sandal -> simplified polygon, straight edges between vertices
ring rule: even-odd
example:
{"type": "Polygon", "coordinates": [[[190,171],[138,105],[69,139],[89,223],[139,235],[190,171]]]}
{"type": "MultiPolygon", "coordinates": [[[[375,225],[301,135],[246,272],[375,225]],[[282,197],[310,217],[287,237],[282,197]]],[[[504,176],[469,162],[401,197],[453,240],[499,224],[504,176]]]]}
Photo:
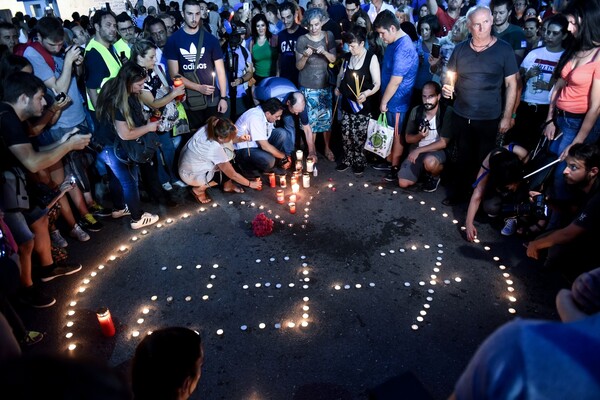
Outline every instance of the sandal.
{"type": "Polygon", "coordinates": [[[190,190],[191,193],[194,198],[198,203],[202,204],[206,204],[212,201],[212,199],[207,195],[206,191],[202,191],[200,194],[196,193],[192,190],[190,190]]]}
{"type": "Polygon", "coordinates": [[[329,149],[325,151],[325,157],[330,161],[335,161],[335,156],[333,152],[329,149]]]}

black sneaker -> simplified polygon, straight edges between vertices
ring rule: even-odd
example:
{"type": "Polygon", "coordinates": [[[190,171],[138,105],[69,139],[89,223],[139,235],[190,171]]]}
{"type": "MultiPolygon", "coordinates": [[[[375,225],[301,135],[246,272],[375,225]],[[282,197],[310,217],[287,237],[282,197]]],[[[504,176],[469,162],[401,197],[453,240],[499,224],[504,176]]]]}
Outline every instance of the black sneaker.
{"type": "Polygon", "coordinates": [[[349,167],[348,165],[344,163],[341,163],[337,165],[335,169],[340,172],[346,171],[349,167]]]}
{"type": "Polygon", "coordinates": [[[381,162],[383,163],[379,163],[372,165],[372,168],[379,171],[390,171],[392,167],[390,163],[386,162],[381,162]]]}
{"type": "Polygon", "coordinates": [[[363,166],[354,166],[353,165],[352,170],[355,175],[362,175],[364,173],[365,167],[363,166]]]}
{"type": "Polygon", "coordinates": [[[398,176],[399,168],[397,167],[391,167],[388,173],[384,178],[386,181],[391,182],[395,182],[398,180],[398,176]]]}
{"type": "Polygon", "coordinates": [[[87,230],[92,232],[96,232],[100,231],[103,227],[103,224],[96,220],[92,214],[88,213],[83,216],[79,222],[78,222],[81,227],[87,230]]]}
{"type": "Polygon", "coordinates": [[[43,293],[41,290],[34,285],[20,289],[18,295],[20,301],[31,306],[35,308],[44,308],[52,306],[56,303],[56,299],[43,293]]]}
{"type": "Polygon", "coordinates": [[[36,344],[40,342],[44,338],[44,334],[42,332],[32,331],[26,331],[25,337],[19,342],[22,346],[31,346],[36,344]]]}
{"type": "Polygon", "coordinates": [[[437,189],[440,183],[441,179],[440,177],[435,177],[428,175],[426,180],[422,187],[422,190],[426,192],[435,192],[437,189]]]}
{"type": "Polygon", "coordinates": [[[92,204],[94,205],[88,206],[88,210],[91,212],[94,217],[107,217],[111,216],[111,209],[106,208],[97,203],[92,204]]]}
{"type": "Polygon", "coordinates": [[[74,274],[82,269],[82,264],[59,263],[54,265],[53,267],[41,267],[39,273],[39,277],[42,282],[47,282],[52,280],[58,277],[63,276],[74,274]]]}

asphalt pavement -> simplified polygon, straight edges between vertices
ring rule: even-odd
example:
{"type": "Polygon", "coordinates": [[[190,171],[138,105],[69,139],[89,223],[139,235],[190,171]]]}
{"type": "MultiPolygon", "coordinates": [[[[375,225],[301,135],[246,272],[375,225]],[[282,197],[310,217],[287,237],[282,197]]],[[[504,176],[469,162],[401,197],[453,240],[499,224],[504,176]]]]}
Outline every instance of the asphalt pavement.
{"type": "MultiPolygon", "coordinates": [[[[478,222],[480,243],[467,243],[461,228],[466,213],[465,206],[448,207],[441,204],[446,192],[442,186],[435,193],[424,193],[417,187],[406,191],[382,180],[383,174],[370,168],[359,178],[350,171],[336,172],[334,163],[319,160],[317,177],[311,176],[310,188],[300,187],[294,215],[289,212],[289,205],[276,202],[276,189],[265,183],[262,191],[247,190],[245,194],[227,194],[211,188],[212,204],[199,206],[183,188],[175,194],[181,205],[168,209],[147,204],[147,210],[160,213],[161,223],[140,231],[131,231],[127,218],[104,221],[106,226],[87,243],[69,243],[71,258],[85,265],[80,273],[48,282],[44,287],[57,298],[57,305],[44,310],[20,309],[29,328],[47,332],[45,340],[28,351],[92,357],[104,361],[125,373],[137,343],[150,331],[173,325],[192,327],[202,335],[206,355],[202,378],[193,399],[357,399],[446,398],[480,342],[500,325],[517,317],[556,319],[554,296],[564,282],[526,258],[521,237],[501,237],[499,227],[478,222]],[[108,307],[117,328],[113,338],[102,336],[95,312],[99,307],[108,307]],[[261,238],[252,235],[251,222],[261,212],[274,221],[273,234],[261,238]]],[[[290,195],[289,177],[286,195],[290,195]]]]}

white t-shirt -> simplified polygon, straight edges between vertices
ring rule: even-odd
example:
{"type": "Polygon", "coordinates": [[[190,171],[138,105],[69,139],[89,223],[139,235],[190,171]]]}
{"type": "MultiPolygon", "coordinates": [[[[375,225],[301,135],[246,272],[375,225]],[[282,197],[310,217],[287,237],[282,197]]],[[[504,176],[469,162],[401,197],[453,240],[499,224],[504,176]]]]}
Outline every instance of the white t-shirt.
{"type": "Polygon", "coordinates": [[[246,149],[247,147],[254,148],[259,147],[257,141],[268,140],[274,128],[273,124],[268,122],[264,112],[260,106],[257,106],[243,113],[238,119],[236,123],[236,126],[238,130],[238,137],[248,133],[251,137],[251,141],[234,144],[235,149],[238,150],[246,149]]]}
{"type": "Polygon", "coordinates": [[[418,144],[418,147],[422,147],[430,144],[435,142],[439,139],[439,135],[437,131],[436,122],[436,116],[435,116],[430,120],[429,121],[429,127],[428,134],[425,138],[421,139],[418,144]]]}
{"type": "Polygon", "coordinates": [[[208,139],[207,135],[206,126],[202,126],[187,143],[181,153],[179,165],[179,171],[182,178],[190,177],[197,180],[204,181],[202,183],[206,184],[211,181],[215,173],[218,169],[217,165],[222,163],[229,162],[233,157],[233,152],[230,150],[229,156],[224,147],[219,142],[208,139]]]}
{"type": "Polygon", "coordinates": [[[550,81],[553,72],[563,52],[563,51],[553,53],[548,51],[546,47],[541,47],[530,51],[522,62],[521,67],[527,71],[528,70],[533,67],[538,66],[542,72],[539,76],[531,78],[527,82],[525,90],[523,89],[522,100],[529,103],[540,104],[550,104],[550,90],[538,90],[534,89],[533,84],[537,79],[541,79],[546,82],[550,81]]]}
{"type": "MultiPolygon", "coordinates": [[[[368,9],[367,12],[372,23],[373,23],[378,14],[376,7],[372,4],[370,4],[368,9]]],[[[385,10],[390,10],[394,15],[395,13],[395,8],[391,5],[383,1],[380,9],[379,12],[381,12],[385,10]]]]}

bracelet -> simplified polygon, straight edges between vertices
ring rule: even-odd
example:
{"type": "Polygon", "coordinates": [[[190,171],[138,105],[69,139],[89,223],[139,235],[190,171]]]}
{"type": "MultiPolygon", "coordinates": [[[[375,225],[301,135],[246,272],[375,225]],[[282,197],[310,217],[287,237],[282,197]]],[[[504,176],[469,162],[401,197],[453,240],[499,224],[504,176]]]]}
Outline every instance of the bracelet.
{"type": "Polygon", "coordinates": [[[513,113],[511,116],[512,119],[516,119],[517,115],[516,113],[513,113]]]}

